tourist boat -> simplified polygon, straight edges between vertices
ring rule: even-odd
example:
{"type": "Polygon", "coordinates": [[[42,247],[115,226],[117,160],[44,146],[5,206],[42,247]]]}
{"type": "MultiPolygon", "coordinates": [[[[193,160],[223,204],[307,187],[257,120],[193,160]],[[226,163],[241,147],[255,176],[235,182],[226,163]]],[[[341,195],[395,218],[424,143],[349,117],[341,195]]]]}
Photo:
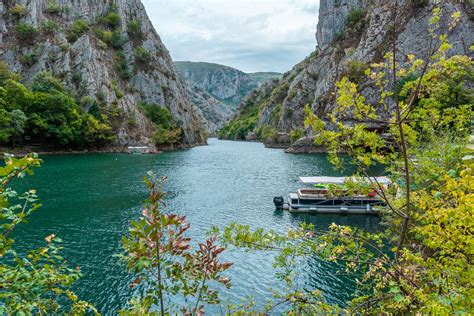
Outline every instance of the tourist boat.
{"type": "Polygon", "coordinates": [[[137,154],[135,155],[141,154],[145,154],[150,152],[150,151],[149,147],[145,146],[141,146],[143,147],[129,147],[127,148],[129,153],[132,154],[137,154]]]}
{"type": "Polygon", "coordinates": [[[283,197],[274,197],[274,203],[277,209],[282,209],[297,213],[350,214],[376,214],[386,204],[380,196],[380,187],[383,190],[387,189],[392,183],[390,179],[386,177],[377,177],[371,178],[369,182],[375,184],[373,190],[368,194],[348,194],[348,190],[343,187],[349,180],[358,181],[354,178],[338,177],[300,177],[300,182],[306,186],[289,195],[288,202],[285,202],[283,197]]]}

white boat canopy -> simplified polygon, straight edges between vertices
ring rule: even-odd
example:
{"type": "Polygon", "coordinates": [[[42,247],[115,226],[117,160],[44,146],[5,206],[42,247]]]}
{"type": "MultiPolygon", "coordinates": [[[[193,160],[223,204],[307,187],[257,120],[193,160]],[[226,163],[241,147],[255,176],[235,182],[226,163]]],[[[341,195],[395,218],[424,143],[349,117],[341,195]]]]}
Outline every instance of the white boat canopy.
{"type": "MultiPolygon", "coordinates": [[[[304,184],[308,185],[323,184],[344,184],[347,180],[351,180],[351,178],[349,177],[329,177],[324,176],[320,177],[300,177],[300,181],[304,184]]],[[[387,185],[392,184],[392,181],[387,177],[374,177],[369,179],[369,181],[373,182],[377,182],[380,184],[387,185]]],[[[355,181],[359,180],[357,178],[353,178],[354,182],[355,181]]],[[[365,181],[367,181],[367,179],[363,178],[361,178],[365,181]]]]}
{"type": "Polygon", "coordinates": [[[150,148],[146,146],[142,146],[140,147],[128,147],[129,150],[147,150],[150,148]]]}

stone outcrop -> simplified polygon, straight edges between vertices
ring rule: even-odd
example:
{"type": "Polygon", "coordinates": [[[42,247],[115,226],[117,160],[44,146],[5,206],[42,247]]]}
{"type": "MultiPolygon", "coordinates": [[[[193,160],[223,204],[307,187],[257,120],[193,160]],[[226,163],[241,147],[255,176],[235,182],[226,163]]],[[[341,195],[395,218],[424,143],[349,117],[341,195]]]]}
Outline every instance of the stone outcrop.
{"type": "Polygon", "coordinates": [[[221,126],[230,119],[240,103],[250,92],[259,87],[265,82],[272,79],[281,77],[281,74],[269,72],[251,73],[246,73],[231,67],[217,64],[201,62],[174,62],[182,79],[187,88],[191,101],[195,106],[201,110],[207,122],[208,130],[214,135],[221,126]]]}
{"type": "MultiPolygon", "coordinates": [[[[251,111],[258,109],[257,123],[248,135],[263,128],[273,128],[279,133],[304,132],[304,108],[308,104],[314,113],[323,118],[335,108],[335,83],[348,73],[348,65],[353,64],[363,67],[375,62],[381,62],[384,54],[389,50],[389,33],[392,14],[390,7],[391,1],[373,0],[321,0],[320,5],[319,19],[316,36],[318,43],[316,50],[308,57],[283,76],[281,80],[271,87],[272,91],[267,87],[263,87],[244,100],[231,122],[238,123],[243,116],[247,121],[251,111]]],[[[431,16],[432,1],[424,0],[405,0],[399,17],[403,27],[397,38],[400,56],[413,53],[420,57],[426,56],[429,40],[428,29],[429,25],[428,21],[431,16]]],[[[453,47],[449,54],[473,54],[468,50],[474,41],[474,29],[473,8],[469,1],[447,0],[442,2],[446,17],[457,11],[461,12],[461,20],[457,27],[447,35],[453,47]]],[[[294,152],[301,152],[306,146],[300,146],[294,152]]],[[[304,136],[311,136],[311,131],[305,131],[304,136]]],[[[363,90],[364,82],[360,82],[363,90]]],[[[270,138],[270,146],[274,138],[270,138]]]]}
{"type": "MultiPolygon", "coordinates": [[[[187,147],[205,143],[201,113],[188,101],[185,88],[180,81],[170,56],[151,23],[140,0],[81,1],[69,0],[3,0],[0,4],[0,60],[4,61],[28,83],[40,71],[48,71],[62,80],[71,90],[78,100],[87,96],[105,104],[108,109],[116,110],[119,119],[114,120],[114,127],[117,137],[114,147],[153,145],[150,138],[153,132],[153,125],[140,111],[138,105],[140,101],[167,107],[182,130],[182,141],[180,146],[187,147]],[[19,34],[21,26],[28,29],[23,35],[19,34]],[[111,11],[115,14],[106,18],[111,11]]],[[[88,110],[86,103],[84,110],[88,110]]]]}

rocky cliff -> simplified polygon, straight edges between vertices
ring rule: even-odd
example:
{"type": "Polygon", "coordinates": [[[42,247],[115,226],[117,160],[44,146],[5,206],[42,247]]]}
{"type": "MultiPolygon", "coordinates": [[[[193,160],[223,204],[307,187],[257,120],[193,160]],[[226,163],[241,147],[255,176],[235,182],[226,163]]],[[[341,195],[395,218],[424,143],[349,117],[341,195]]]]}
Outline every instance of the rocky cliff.
{"type": "MultiPolygon", "coordinates": [[[[221,130],[220,134],[222,138],[258,139],[267,141],[268,145],[287,147],[310,131],[304,131],[304,108],[307,104],[320,118],[334,109],[334,91],[335,82],[344,76],[363,81],[364,71],[371,62],[380,62],[389,48],[389,34],[391,18],[390,1],[374,0],[321,0],[317,33],[317,48],[312,54],[283,76],[280,81],[264,86],[244,100],[230,123],[221,130]]],[[[402,30],[398,35],[398,48],[401,54],[413,53],[421,57],[427,53],[428,33],[428,21],[431,15],[433,1],[423,0],[404,0],[400,14],[402,30]]],[[[454,45],[451,54],[473,54],[468,49],[474,42],[473,1],[446,0],[442,2],[446,17],[458,10],[462,13],[461,20],[457,28],[449,33],[448,40],[454,45]]],[[[304,139],[299,142],[303,151],[306,146],[304,139]]]]}
{"type": "Polygon", "coordinates": [[[151,137],[154,131],[154,125],[142,113],[138,104],[143,103],[169,109],[176,123],[182,131],[179,142],[173,146],[190,146],[205,143],[203,136],[202,116],[199,110],[194,109],[187,99],[185,88],[180,81],[170,56],[151,23],[144,7],[140,0],[79,1],[73,0],[2,0],[0,4],[0,59],[6,62],[12,70],[20,74],[26,83],[30,82],[38,72],[45,70],[59,78],[70,88],[71,92],[82,104],[85,111],[95,102],[100,104],[102,110],[113,117],[113,127],[117,137],[115,148],[133,145],[148,145],[155,147],[151,137]]]}
{"type": "Polygon", "coordinates": [[[281,74],[269,72],[253,73],[245,73],[234,68],[217,64],[200,62],[175,62],[178,71],[186,86],[192,103],[201,110],[208,123],[209,132],[214,133],[226,122],[230,119],[240,103],[250,92],[259,87],[266,81],[276,78],[280,78],[281,74]]]}

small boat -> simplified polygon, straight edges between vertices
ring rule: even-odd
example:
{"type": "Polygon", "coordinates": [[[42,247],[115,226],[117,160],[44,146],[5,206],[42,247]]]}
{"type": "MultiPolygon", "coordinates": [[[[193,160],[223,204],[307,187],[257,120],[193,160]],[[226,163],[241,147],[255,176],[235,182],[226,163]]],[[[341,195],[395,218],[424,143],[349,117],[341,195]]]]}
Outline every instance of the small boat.
{"type": "Polygon", "coordinates": [[[354,178],[338,177],[300,177],[300,182],[306,186],[289,195],[288,201],[286,204],[283,197],[275,197],[273,201],[277,209],[284,210],[295,213],[348,214],[376,214],[382,208],[386,206],[384,201],[380,196],[380,187],[384,190],[388,188],[392,183],[390,179],[386,177],[376,177],[370,179],[369,183],[378,183],[369,194],[349,194],[347,189],[343,186],[349,181],[358,181],[354,178]]]}
{"type": "Polygon", "coordinates": [[[129,153],[132,154],[145,154],[150,152],[150,151],[149,147],[145,146],[141,146],[143,147],[129,147],[127,148],[129,153]]]}

